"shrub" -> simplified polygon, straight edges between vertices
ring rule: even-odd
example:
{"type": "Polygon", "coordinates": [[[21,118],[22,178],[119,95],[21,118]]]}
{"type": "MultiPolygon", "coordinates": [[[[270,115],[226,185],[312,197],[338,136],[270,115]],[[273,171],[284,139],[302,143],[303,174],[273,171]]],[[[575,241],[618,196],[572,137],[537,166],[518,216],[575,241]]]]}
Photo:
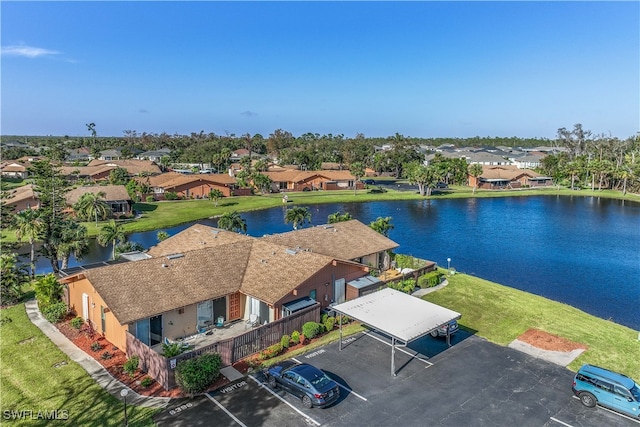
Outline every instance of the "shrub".
{"type": "Polygon", "coordinates": [[[79,330],[80,330],[83,324],[84,324],[84,320],[82,317],[78,316],[74,318],[73,318],[70,323],[73,328],[79,330]]]}
{"type": "Polygon", "coordinates": [[[35,282],[34,287],[36,298],[41,309],[42,310],[49,306],[60,302],[60,300],[63,294],[63,286],[58,281],[54,274],[48,274],[35,282]]]}
{"type": "Polygon", "coordinates": [[[81,332],[85,333],[89,338],[93,338],[95,334],[95,330],[91,322],[86,322],[88,323],[83,324],[81,328],[81,332]]]}
{"type": "Polygon", "coordinates": [[[321,322],[319,322],[324,324],[329,316],[327,315],[329,314],[323,313],[321,316],[321,322]]]}
{"type": "Polygon", "coordinates": [[[345,315],[341,315],[343,316],[339,316],[337,322],[339,324],[344,324],[342,325],[349,323],[351,319],[347,316],[345,315]]]}
{"type": "Polygon", "coordinates": [[[184,360],[178,363],[175,373],[176,382],[182,389],[186,393],[192,395],[203,391],[219,376],[219,372],[222,362],[220,355],[216,353],[207,353],[195,358],[184,360]]]}
{"type": "Polygon", "coordinates": [[[399,268],[404,268],[417,269],[425,265],[424,261],[409,255],[396,254],[395,258],[396,266],[399,268]]]}
{"type": "Polygon", "coordinates": [[[43,315],[48,321],[52,323],[56,323],[63,319],[67,313],[67,305],[63,302],[56,302],[45,306],[42,310],[43,315]]]}
{"type": "Polygon", "coordinates": [[[133,356],[126,361],[123,366],[123,370],[127,373],[132,377],[134,377],[135,373],[138,368],[139,362],[139,357],[137,356],[133,356]]]}
{"type": "Polygon", "coordinates": [[[163,356],[167,358],[171,358],[183,353],[184,349],[184,347],[179,343],[172,343],[168,344],[164,343],[162,344],[163,352],[163,356]]]}
{"type": "Polygon", "coordinates": [[[176,200],[179,198],[177,193],[175,192],[165,192],[164,195],[165,199],[168,200],[176,200]]]}
{"type": "Polygon", "coordinates": [[[302,330],[303,335],[304,334],[305,338],[312,339],[316,336],[317,336],[320,331],[320,324],[316,322],[307,322],[303,325],[302,330]]]}
{"type": "Polygon", "coordinates": [[[261,360],[265,360],[270,359],[279,355],[283,350],[284,349],[281,343],[277,343],[268,347],[260,352],[259,357],[261,360]]]}
{"type": "Polygon", "coordinates": [[[325,329],[328,331],[330,331],[334,328],[336,321],[335,317],[327,317],[327,318],[324,322],[325,329]]]}
{"type": "Polygon", "coordinates": [[[291,335],[291,343],[295,345],[299,344],[300,342],[300,332],[295,330],[294,330],[291,335]]]}
{"type": "Polygon", "coordinates": [[[420,288],[425,288],[437,286],[441,281],[443,274],[438,271],[433,271],[423,275],[419,277],[417,283],[420,288]]]}
{"type": "Polygon", "coordinates": [[[98,342],[96,341],[91,344],[91,350],[95,352],[100,351],[102,349],[102,345],[98,342]]]}
{"type": "Polygon", "coordinates": [[[414,279],[407,279],[397,282],[390,283],[389,282],[388,287],[405,293],[410,294],[413,292],[416,283],[414,279]]]}
{"type": "Polygon", "coordinates": [[[289,346],[291,340],[289,335],[286,334],[282,336],[280,343],[283,348],[283,349],[287,349],[289,346]]]}
{"type": "Polygon", "coordinates": [[[154,380],[151,377],[147,376],[141,380],[141,383],[140,383],[143,388],[147,388],[152,385],[154,380]]]}
{"type": "Polygon", "coordinates": [[[114,356],[108,351],[106,351],[102,353],[101,358],[103,360],[107,360],[112,358],[114,356]]]}
{"type": "Polygon", "coordinates": [[[147,196],[146,198],[146,202],[153,202],[155,201],[154,196],[147,196]]]}

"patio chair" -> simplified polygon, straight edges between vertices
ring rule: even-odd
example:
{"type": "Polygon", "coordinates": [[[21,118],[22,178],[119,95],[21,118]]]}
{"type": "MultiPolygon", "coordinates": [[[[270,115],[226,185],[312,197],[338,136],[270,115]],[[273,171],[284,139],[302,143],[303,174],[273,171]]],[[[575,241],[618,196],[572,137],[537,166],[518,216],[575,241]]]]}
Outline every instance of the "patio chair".
{"type": "Polygon", "coordinates": [[[259,325],[259,319],[257,314],[252,313],[251,315],[250,313],[249,319],[246,320],[245,325],[245,329],[249,328],[250,327],[254,327],[259,325]]]}

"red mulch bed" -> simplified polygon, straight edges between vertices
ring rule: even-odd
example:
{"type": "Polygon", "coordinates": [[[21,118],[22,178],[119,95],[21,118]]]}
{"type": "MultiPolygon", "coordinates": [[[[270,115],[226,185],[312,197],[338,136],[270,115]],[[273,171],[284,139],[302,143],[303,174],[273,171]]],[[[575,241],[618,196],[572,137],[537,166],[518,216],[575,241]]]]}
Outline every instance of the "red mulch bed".
{"type": "MultiPolygon", "coordinates": [[[[127,359],[126,354],[96,332],[92,338],[84,331],[79,331],[70,325],[70,318],[55,325],[57,328],[78,347],[94,358],[98,362],[115,378],[130,388],[137,393],[145,396],[179,398],[188,397],[179,387],[166,391],[155,379],[148,388],[142,386],[141,381],[148,375],[138,369],[133,377],[123,371],[123,366],[127,359]],[[95,352],[91,347],[94,342],[101,344],[101,349],[95,352]],[[113,357],[104,360],[102,356],[105,352],[109,352],[113,357]]],[[[230,382],[223,376],[222,375],[206,390],[209,391],[215,390],[230,382]]],[[[244,362],[245,368],[244,374],[248,369],[248,365],[244,362]]]]}
{"type": "Polygon", "coordinates": [[[517,339],[533,346],[544,350],[565,352],[569,352],[578,349],[586,349],[589,347],[584,344],[573,342],[565,338],[551,334],[541,330],[535,329],[530,329],[520,336],[517,339]]]}
{"type": "MultiPolygon", "coordinates": [[[[115,378],[139,394],[145,396],[178,398],[189,397],[177,387],[167,391],[156,381],[150,377],[153,381],[149,387],[142,387],[141,381],[148,375],[138,369],[133,377],[123,371],[123,366],[127,359],[126,354],[96,332],[91,338],[85,327],[80,331],[70,325],[71,317],[55,325],[58,329],[78,347],[94,358],[98,362],[115,378]],[[97,342],[101,345],[101,349],[96,351],[91,348],[92,344],[97,342]],[[113,356],[107,359],[101,357],[106,351],[113,356]]],[[[252,366],[259,366],[261,362],[258,355],[254,355],[236,363],[232,366],[245,376],[252,366]]],[[[228,379],[221,375],[206,391],[213,391],[229,383],[228,379]]],[[[303,347],[319,338],[311,340],[306,340],[301,336],[305,342],[289,347],[287,351],[291,351],[303,347]]]]}

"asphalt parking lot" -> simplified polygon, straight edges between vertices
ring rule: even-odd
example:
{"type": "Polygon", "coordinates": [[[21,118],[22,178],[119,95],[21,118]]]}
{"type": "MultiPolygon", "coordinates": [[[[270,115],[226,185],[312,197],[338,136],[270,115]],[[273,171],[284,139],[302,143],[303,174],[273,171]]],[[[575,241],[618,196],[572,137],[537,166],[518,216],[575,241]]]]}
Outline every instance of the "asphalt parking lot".
{"type": "Polygon", "coordinates": [[[177,401],[155,418],[158,426],[193,426],[204,425],[237,426],[388,426],[392,425],[415,426],[540,426],[559,427],[640,426],[640,420],[632,420],[602,408],[591,409],[583,407],[571,393],[572,371],[506,347],[499,346],[461,331],[452,338],[452,347],[447,349],[444,340],[425,337],[410,344],[408,348],[396,348],[396,377],[391,374],[391,342],[382,335],[369,332],[346,338],[341,352],[334,343],[299,356],[294,360],[313,364],[341,385],[341,396],[338,402],[325,409],[305,409],[299,400],[281,390],[270,390],[261,373],[235,382],[220,390],[196,398],[177,401]]]}

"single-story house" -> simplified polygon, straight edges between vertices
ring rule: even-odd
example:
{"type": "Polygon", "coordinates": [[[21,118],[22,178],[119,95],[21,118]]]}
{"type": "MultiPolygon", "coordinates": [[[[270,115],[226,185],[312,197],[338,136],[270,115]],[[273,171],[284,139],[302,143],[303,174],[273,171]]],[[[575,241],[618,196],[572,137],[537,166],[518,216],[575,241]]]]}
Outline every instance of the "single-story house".
{"type": "Polygon", "coordinates": [[[88,193],[98,194],[102,191],[106,194],[100,199],[110,206],[113,216],[127,215],[131,213],[133,202],[124,185],[107,185],[105,186],[85,186],[76,188],[69,191],[65,194],[66,201],[69,206],[73,206],[80,199],[83,194],[88,193]]]}
{"type": "Polygon", "coordinates": [[[3,177],[12,178],[19,178],[23,179],[27,178],[29,174],[27,169],[29,165],[21,162],[14,161],[12,162],[8,162],[4,164],[0,167],[0,173],[3,177]]]}
{"type": "Polygon", "coordinates": [[[532,187],[547,186],[552,185],[552,178],[543,176],[535,171],[524,169],[519,169],[513,165],[503,165],[501,166],[483,166],[483,173],[477,179],[473,176],[469,175],[469,186],[486,189],[498,189],[511,188],[532,187]]]}
{"type": "Polygon", "coordinates": [[[80,180],[82,180],[94,182],[108,180],[111,171],[117,168],[117,166],[111,166],[104,164],[103,165],[87,166],[63,166],[59,168],[61,175],[65,177],[68,181],[73,182],[80,180]]]}
{"type": "Polygon", "coordinates": [[[256,315],[260,323],[271,322],[290,314],[290,303],[304,298],[325,307],[336,301],[337,296],[344,295],[346,283],[367,275],[370,269],[366,265],[325,255],[308,250],[280,245],[261,238],[255,238],[197,224],[161,243],[147,252],[150,258],[82,270],[74,269],[68,274],[62,271],[60,281],[65,284],[69,307],[93,325],[96,331],[122,350],[127,350],[127,332],[150,347],[163,341],[164,337],[171,340],[196,333],[198,329],[212,324],[221,315],[226,322],[247,318],[252,314],[256,315]]]}
{"type": "Polygon", "coordinates": [[[354,176],[347,170],[329,170],[311,171],[289,170],[285,170],[277,172],[269,171],[264,173],[273,181],[272,188],[273,191],[300,191],[323,190],[341,190],[354,189],[354,184],[359,189],[364,189],[364,184],[356,180],[354,176]]]}
{"type": "Polygon", "coordinates": [[[118,167],[126,169],[130,176],[152,175],[156,175],[161,173],[160,167],[152,161],[148,160],[129,159],[125,160],[104,160],[94,159],[89,162],[88,166],[106,166],[114,168],[118,167]]]}
{"type": "Polygon", "coordinates": [[[221,191],[224,197],[234,196],[251,195],[251,189],[239,187],[236,179],[228,174],[204,174],[190,175],[173,172],[169,172],[146,178],[138,178],[139,182],[147,184],[151,187],[151,194],[158,200],[164,200],[166,192],[175,192],[179,197],[187,199],[207,199],[211,190],[217,189],[221,191]]]}
{"type": "Polygon", "coordinates": [[[28,209],[37,209],[40,204],[37,194],[34,189],[32,184],[27,184],[8,191],[9,195],[5,201],[6,206],[13,206],[16,213],[28,209]]]}

